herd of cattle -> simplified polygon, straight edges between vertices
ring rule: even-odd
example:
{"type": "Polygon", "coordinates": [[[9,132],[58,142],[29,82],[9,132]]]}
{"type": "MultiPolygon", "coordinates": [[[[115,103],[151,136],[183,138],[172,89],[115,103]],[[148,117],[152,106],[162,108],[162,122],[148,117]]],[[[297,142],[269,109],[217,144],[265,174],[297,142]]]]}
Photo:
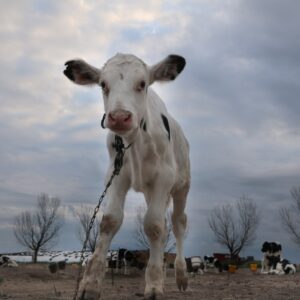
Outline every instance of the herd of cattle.
{"type": "MultiPolygon", "coordinates": [[[[276,274],[280,275],[285,274],[296,274],[296,265],[289,262],[288,260],[281,257],[282,251],[282,247],[280,243],[276,242],[266,242],[263,243],[261,250],[263,254],[261,273],[264,274],[276,274]]],[[[107,259],[107,268],[117,270],[124,273],[125,275],[129,275],[132,268],[136,268],[142,270],[146,267],[149,256],[149,251],[131,251],[123,248],[116,251],[109,252],[107,259]]],[[[225,258],[221,258],[217,255],[211,256],[206,255],[203,258],[199,256],[194,256],[186,258],[187,269],[188,273],[195,274],[203,274],[210,269],[220,273],[229,269],[229,261],[225,258]]],[[[17,267],[18,265],[15,261],[4,255],[0,255],[0,267],[17,267]]],[[[173,262],[172,254],[167,254],[165,257],[165,267],[173,262]]]]}
{"type": "MultiPolygon", "coordinates": [[[[296,265],[289,262],[288,260],[281,257],[282,247],[278,242],[264,242],[261,250],[263,254],[261,273],[264,274],[276,274],[280,275],[285,274],[296,274],[296,265]]],[[[149,255],[146,251],[131,251],[124,249],[119,249],[121,250],[111,252],[107,260],[107,267],[115,269],[123,269],[125,274],[130,274],[130,268],[135,267],[141,270],[146,266],[149,255]]],[[[209,270],[209,269],[219,273],[229,270],[230,261],[228,259],[221,259],[218,255],[210,256],[207,255],[203,257],[198,256],[194,256],[186,258],[187,269],[188,273],[197,274],[203,274],[209,270]]],[[[165,265],[168,264],[166,257],[165,259],[165,265]]]]}
{"type": "MultiPolygon", "coordinates": [[[[282,251],[282,247],[280,243],[276,242],[267,242],[267,241],[263,243],[261,250],[263,254],[261,273],[264,274],[276,274],[280,275],[287,274],[295,274],[297,268],[295,264],[290,263],[290,261],[281,257],[282,251]]],[[[213,268],[216,272],[229,271],[229,263],[225,260],[221,260],[215,256],[204,256],[203,261],[200,256],[195,256],[186,259],[188,272],[191,273],[198,273],[202,274],[210,268],[213,268]]]]}
{"type": "MultiPolygon", "coordinates": [[[[281,258],[282,250],[282,246],[277,242],[264,242],[261,250],[263,254],[261,273],[264,274],[276,274],[280,275],[285,274],[296,274],[296,265],[289,262],[291,261],[281,258]]],[[[137,267],[138,269],[142,269],[146,266],[148,258],[147,252],[141,251],[131,251],[124,249],[119,249],[121,250],[111,252],[106,264],[108,268],[120,269],[124,268],[124,273],[129,275],[131,267],[137,267]]],[[[228,271],[230,262],[226,259],[222,259],[216,255],[212,256],[205,255],[203,258],[199,256],[194,256],[186,258],[187,269],[188,273],[197,274],[203,274],[210,269],[220,273],[224,271],[228,271]]],[[[167,262],[165,258],[165,265],[167,262]]]]}

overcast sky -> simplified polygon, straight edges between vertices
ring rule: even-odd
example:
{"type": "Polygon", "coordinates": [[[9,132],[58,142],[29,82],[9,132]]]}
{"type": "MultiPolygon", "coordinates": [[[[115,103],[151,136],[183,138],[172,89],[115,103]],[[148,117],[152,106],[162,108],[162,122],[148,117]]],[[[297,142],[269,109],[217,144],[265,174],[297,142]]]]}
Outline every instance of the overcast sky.
{"type": "MultiPolygon", "coordinates": [[[[83,203],[94,206],[101,191],[108,162],[105,140],[106,131],[99,126],[103,112],[102,96],[99,88],[86,88],[73,85],[63,74],[65,60],[82,58],[99,68],[112,56],[118,52],[135,54],[151,66],[171,53],[183,55],[188,64],[176,81],[166,84],[155,84],[154,88],[165,101],[170,112],[182,125],[191,147],[192,183],[188,201],[189,233],[185,247],[187,256],[225,252],[215,241],[208,226],[207,217],[214,206],[235,202],[242,194],[254,199],[262,216],[255,243],[241,254],[259,257],[261,245],[265,240],[282,242],[285,257],[300,263],[300,249],[290,241],[280,224],[278,208],[291,205],[290,187],[300,185],[300,34],[300,1],[262,0],[241,1],[235,0],[161,1],[157,0],[141,1],[66,0],[62,1],[34,0],[12,1],[2,1],[0,16],[0,142],[0,252],[23,250],[16,242],[12,233],[14,217],[22,211],[34,209],[37,196],[43,192],[61,198],[66,220],[65,228],[56,249],[69,250],[80,248],[76,233],[73,211],[83,203]]],[[[130,192],[127,198],[125,218],[122,229],[114,239],[112,248],[125,247],[134,249],[133,234],[136,207],[144,202],[142,195],[130,192]]]]}

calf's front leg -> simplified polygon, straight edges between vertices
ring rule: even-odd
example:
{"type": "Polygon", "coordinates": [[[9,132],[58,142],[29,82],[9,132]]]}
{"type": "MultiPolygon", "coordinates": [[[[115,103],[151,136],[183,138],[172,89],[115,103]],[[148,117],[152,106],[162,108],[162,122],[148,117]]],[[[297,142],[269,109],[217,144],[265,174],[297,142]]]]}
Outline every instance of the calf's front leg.
{"type": "Polygon", "coordinates": [[[170,179],[170,176],[165,175],[157,178],[157,184],[146,192],[145,195],[148,207],[144,220],[144,230],[148,238],[150,246],[150,255],[145,274],[146,285],[144,294],[146,299],[156,299],[157,296],[163,294],[164,277],[163,268],[163,260],[166,237],[166,212],[170,197],[171,184],[166,183],[166,179],[170,179]]]}
{"type": "Polygon", "coordinates": [[[119,176],[115,178],[107,194],[108,202],[103,218],[100,225],[100,234],[99,243],[92,257],[89,261],[82,280],[80,284],[77,300],[98,300],[101,296],[102,287],[106,266],[106,258],[112,239],[119,229],[123,220],[123,213],[125,196],[129,188],[129,184],[127,179],[122,176],[121,177],[122,171],[119,176]]]}
{"type": "Polygon", "coordinates": [[[150,247],[150,255],[147,267],[145,273],[145,278],[146,284],[144,293],[146,298],[155,299],[156,296],[163,294],[163,258],[165,235],[165,220],[164,213],[165,209],[162,209],[161,212],[155,211],[150,207],[144,219],[144,229],[149,241],[150,247]]]}
{"type": "Polygon", "coordinates": [[[187,267],[183,251],[183,243],[186,230],[187,222],[187,217],[184,211],[185,210],[186,200],[189,189],[189,182],[184,187],[179,190],[173,191],[172,195],[173,197],[173,206],[172,223],[173,227],[172,227],[176,240],[176,246],[177,252],[175,262],[175,274],[177,286],[180,291],[184,291],[187,289],[188,285],[187,267]]]}

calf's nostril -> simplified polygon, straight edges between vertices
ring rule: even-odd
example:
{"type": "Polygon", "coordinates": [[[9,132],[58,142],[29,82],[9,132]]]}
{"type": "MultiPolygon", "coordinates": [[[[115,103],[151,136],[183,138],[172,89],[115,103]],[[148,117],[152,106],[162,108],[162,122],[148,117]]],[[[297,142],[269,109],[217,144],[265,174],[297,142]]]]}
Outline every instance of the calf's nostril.
{"type": "Polygon", "coordinates": [[[113,115],[114,114],[109,113],[109,115],[108,116],[110,121],[115,121],[115,119],[113,115]]]}
{"type": "Polygon", "coordinates": [[[131,120],[131,114],[128,114],[124,119],[125,122],[127,122],[131,120]]]}

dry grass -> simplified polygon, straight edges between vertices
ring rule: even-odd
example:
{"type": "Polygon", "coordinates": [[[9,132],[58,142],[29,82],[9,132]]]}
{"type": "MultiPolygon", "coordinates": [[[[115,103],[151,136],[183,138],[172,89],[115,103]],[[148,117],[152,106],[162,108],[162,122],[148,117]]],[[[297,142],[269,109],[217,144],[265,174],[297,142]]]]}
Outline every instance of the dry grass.
{"type": "MultiPolygon", "coordinates": [[[[180,293],[177,289],[174,278],[174,270],[168,270],[165,282],[165,295],[160,299],[174,300],[178,299],[195,300],[203,299],[208,300],[222,299],[225,300],[242,299],[269,300],[293,300],[300,299],[300,273],[293,275],[282,275],[284,276],[253,274],[249,269],[240,269],[234,274],[221,273],[223,274],[207,273],[202,276],[198,275],[194,277],[189,277],[190,288],[184,293],[180,293]]],[[[39,264],[35,265],[29,264],[27,265],[22,265],[18,268],[0,268],[0,276],[3,280],[0,286],[0,299],[8,299],[37,300],[72,299],[77,272],[77,265],[68,265],[65,270],[61,270],[54,274],[49,273],[48,264],[39,264]]],[[[137,272],[129,276],[115,274],[114,279],[114,284],[113,288],[110,273],[107,273],[102,298],[104,300],[113,300],[117,299],[132,300],[142,299],[142,295],[144,287],[144,281],[143,272],[137,272]]]]}

